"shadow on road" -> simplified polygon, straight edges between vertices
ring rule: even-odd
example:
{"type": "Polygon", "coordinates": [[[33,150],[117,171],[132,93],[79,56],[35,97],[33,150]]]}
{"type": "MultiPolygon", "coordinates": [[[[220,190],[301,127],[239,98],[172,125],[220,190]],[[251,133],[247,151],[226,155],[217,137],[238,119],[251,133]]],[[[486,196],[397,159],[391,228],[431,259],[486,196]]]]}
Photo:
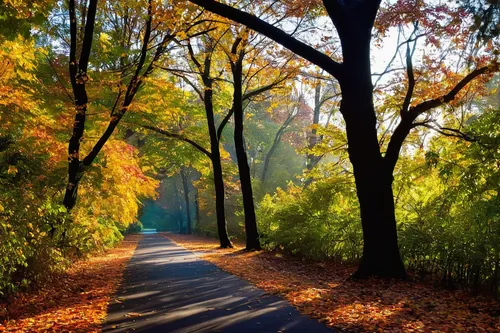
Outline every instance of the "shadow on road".
{"type": "Polygon", "coordinates": [[[159,332],[182,333],[215,332],[294,332],[298,333],[309,332],[319,333],[330,332],[324,325],[301,315],[285,301],[275,295],[267,295],[261,290],[234,276],[222,271],[212,264],[199,258],[193,253],[154,233],[145,232],[145,236],[139,245],[133,257],[127,266],[123,282],[108,310],[108,318],[102,332],[159,332]]]}

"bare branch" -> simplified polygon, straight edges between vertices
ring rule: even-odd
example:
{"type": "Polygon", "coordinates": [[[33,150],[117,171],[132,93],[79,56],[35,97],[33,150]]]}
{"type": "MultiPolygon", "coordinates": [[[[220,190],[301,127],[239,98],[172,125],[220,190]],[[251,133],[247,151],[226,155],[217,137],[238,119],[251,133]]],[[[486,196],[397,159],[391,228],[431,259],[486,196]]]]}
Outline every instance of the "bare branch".
{"type": "Polygon", "coordinates": [[[436,127],[431,125],[427,122],[421,122],[419,123],[415,123],[413,127],[421,126],[424,127],[431,129],[441,134],[442,135],[449,137],[454,137],[462,139],[469,142],[478,142],[478,139],[472,136],[457,129],[455,129],[447,127],[442,127],[440,126],[436,127]]]}
{"type": "Polygon", "coordinates": [[[145,129],[147,129],[155,132],[161,134],[170,138],[174,138],[185,142],[190,144],[198,150],[204,154],[211,159],[212,159],[212,154],[206,149],[194,141],[188,138],[187,138],[180,134],[170,132],[153,126],[136,124],[145,129]]]}
{"type": "Polygon", "coordinates": [[[71,101],[72,102],[74,103],[74,99],[73,98],[63,83],[53,64],[47,55],[45,55],[47,61],[54,72],[54,73],[59,84],[64,91],[65,93],[71,101]]]}
{"type": "MultiPolygon", "coordinates": [[[[413,69],[412,58],[412,53],[414,53],[410,51],[410,45],[408,42],[407,46],[406,57],[407,70],[408,82],[408,87],[406,95],[403,104],[402,108],[400,112],[402,114],[407,112],[409,108],[413,94],[415,86],[415,81],[413,69]]],[[[414,43],[413,47],[413,51],[415,49],[416,43],[414,43]]]]}
{"type": "Polygon", "coordinates": [[[224,118],[219,126],[217,130],[217,140],[220,142],[223,130],[229,121],[232,116],[234,112],[234,108],[231,108],[228,113],[224,118]]]}

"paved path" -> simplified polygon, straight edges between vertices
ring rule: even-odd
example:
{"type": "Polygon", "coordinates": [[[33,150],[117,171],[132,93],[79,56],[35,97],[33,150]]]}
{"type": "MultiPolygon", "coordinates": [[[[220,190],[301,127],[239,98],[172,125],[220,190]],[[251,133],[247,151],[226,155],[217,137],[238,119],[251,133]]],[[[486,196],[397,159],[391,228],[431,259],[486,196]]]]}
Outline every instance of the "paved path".
{"type": "Polygon", "coordinates": [[[230,333],[289,332],[300,333],[322,333],[331,332],[322,324],[301,315],[285,301],[276,296],[266,294],[261,290],[242,280],[221,270],[215,266],[158,234],[146,234],[139,244],[124,273],[124,281],[115,296],[115,301],[108,307],[108,318],[102,332],[159,332],[182,333],[223,332],[230,333]]]}

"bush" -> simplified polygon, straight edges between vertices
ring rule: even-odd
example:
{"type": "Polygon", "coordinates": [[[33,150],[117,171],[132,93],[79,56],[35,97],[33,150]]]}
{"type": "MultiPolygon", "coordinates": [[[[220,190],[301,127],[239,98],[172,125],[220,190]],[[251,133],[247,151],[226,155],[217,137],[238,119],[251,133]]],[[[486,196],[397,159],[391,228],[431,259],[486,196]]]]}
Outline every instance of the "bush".
{"type": "Polygon", "coordinates": [[[355,195],[352,190],[343,183],[337,183],[324,181],[315,183],[305,189],[291,184],[287,191],[279,189],[274,196],[266,195],[258,206],[259,226],[264,247],[272,250],[277,249],[314,259],[323,259],[327,258],[344,261],[356,261],[361,253],[362,235],[358,214],[358,206],[355,195]]]}

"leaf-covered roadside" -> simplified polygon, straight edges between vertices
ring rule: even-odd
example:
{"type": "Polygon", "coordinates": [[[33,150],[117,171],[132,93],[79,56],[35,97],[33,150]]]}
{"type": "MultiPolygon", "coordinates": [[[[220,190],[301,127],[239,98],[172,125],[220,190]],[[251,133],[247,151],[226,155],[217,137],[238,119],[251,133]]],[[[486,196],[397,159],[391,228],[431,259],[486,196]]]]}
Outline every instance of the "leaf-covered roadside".
{"type": "Polygon", "coordinates": [[[13,294],[5,303],[0,303],[0,331],[13,332],[99,332],[101,324],[107,313],[107,306],[121,278],[126,263],[133,254],[138,242],[142,236],[136,235],[129,235],[116,247],[104,253],[94,256],[87,260],[77,262],[65,273],[54,278],[52,282],[40,290],[33,292],[13,294]]]}
{"type": "Polygon", "coordinates": [[[355,267],[342,266],[324,262],[307,262],[286,256],[278,255],[268,252],[246,252],[240,247],[217,251],[218,244],[216,240],[197,236],[168,234],[170,238],[180,245],[194,251],[203,252],[203,258],[215,264],[224,270],[243,278],[270,293],[279,294],[285,298],[302,313],[315,318],[338,330],[352,332],[496,332],[500,331],[500,306],[496,301],[470,295],[461,291],[452,291],[435,288],[431,285],[413,281],[407,282],[371,280],[360,282],[346,280],[355,267]]]}

